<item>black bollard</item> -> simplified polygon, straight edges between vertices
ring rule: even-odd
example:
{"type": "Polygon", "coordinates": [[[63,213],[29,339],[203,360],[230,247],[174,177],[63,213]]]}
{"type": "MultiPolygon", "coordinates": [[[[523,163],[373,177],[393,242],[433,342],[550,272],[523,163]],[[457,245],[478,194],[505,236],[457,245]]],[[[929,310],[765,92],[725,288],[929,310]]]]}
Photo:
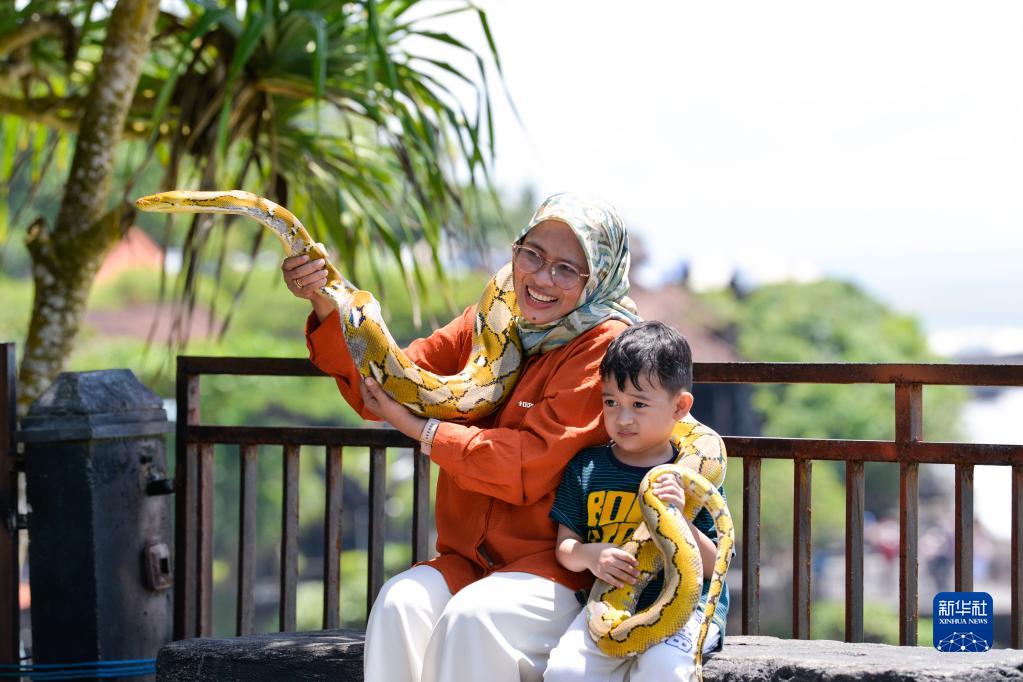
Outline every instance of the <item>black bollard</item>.
{"type": "Polygon", "coordinates": [[[22,425],[25,454],[27,499],[29,504],[29,551],[33,663],[37,664],[150,659],[172,638],[171,513],[164,435],[172,429],[159,396],[141,384],[132,372],[123,369],[61,374],[50,389],[33,404],[22,425]]]}

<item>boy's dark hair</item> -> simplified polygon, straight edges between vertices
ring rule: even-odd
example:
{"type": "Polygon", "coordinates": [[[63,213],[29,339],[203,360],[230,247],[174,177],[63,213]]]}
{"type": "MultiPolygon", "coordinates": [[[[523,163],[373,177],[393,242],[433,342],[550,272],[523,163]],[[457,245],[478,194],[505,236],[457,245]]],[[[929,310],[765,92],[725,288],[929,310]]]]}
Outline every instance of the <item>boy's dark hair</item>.
{"type": "Polygon", "coordinates": [[[673,328],[659,321],[646,321],[630,327],[621,333],[609,346],[600,366],[600,375],[603,381],[614,377],[620,391],[625,389],[626,378],[636,387],[640,377],[650,380],[656,378],[662,387],[670,393],[675,393],[681,390],[691,391],[693,374],[691,349],[686,339],[673,328]]]}

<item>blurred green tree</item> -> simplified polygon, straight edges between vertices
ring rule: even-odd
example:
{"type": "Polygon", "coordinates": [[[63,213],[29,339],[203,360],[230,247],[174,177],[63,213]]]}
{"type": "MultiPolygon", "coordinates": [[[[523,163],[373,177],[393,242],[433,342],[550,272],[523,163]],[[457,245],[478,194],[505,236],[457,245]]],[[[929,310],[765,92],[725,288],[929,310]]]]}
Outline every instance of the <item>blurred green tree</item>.
{"type": "MultiPolygon", "coordinates": [[[[935,362],[942,360],[928,349],[925,335],[916,319],[897,313],[855,285],[831,278],[808,283],[784,283],[760,287],[742,298],[727,290],[709,295],[706,300],[734,326],[740,356],[751,361],[776,362],[866,363],[935,362]]],[[[762,435],[793,438],[888,440],[894,438],[894,391],[891,386],[794,384],[758,386],[754,392],[754,407],[762,417],[762,435]]],[[[844,526],[844,464],[822,460],[813,467],[813,528],[815,548],[839,544],[844,526]]],[[[925,389],[924,429],[927,440],[954,440],[958,437],[957,419],[966,394],[957,387],[934,387],[925,389]]],[[[866,510],[878,517],[898,512],[898,476],[889,464],[869,463],[865,466],[866,510]]],[[[762,538],[768,551],[781,551],[791,545],[791,501],[773,499],[763,507],[762,538]]],[[[792,483],[792,462],[767,461],[762,470],[764,490],[790,490],[792,483]]],[[[734,468],[734,485],[742,485],[739,467],[734,468]]]]}

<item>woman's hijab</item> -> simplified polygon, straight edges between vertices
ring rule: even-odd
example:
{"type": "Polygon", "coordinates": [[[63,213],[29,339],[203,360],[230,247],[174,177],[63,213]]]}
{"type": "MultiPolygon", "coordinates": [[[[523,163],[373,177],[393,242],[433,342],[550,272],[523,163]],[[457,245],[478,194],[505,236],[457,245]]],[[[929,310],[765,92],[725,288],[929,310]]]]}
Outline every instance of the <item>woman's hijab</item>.
{"type": "Polygon", "coordinates": [[[527,355],[542,353],[568,343],[577,336],[607,320],[616,319],[632,324],[640,321],[635,305],[627,295],[630,288],[628,276],[630,261],[628,238],[623,222],[613,207],[603,200],[585,195],[565,192],[552,195],[541,204],[515,241],[520,242],[533,227],[545,221],[554,220],[567,224],[575,234],[586,256],[589,275],[576,308],[564,317],[538,326],[520,317],[516,320],[523,345],[527,355]]]}

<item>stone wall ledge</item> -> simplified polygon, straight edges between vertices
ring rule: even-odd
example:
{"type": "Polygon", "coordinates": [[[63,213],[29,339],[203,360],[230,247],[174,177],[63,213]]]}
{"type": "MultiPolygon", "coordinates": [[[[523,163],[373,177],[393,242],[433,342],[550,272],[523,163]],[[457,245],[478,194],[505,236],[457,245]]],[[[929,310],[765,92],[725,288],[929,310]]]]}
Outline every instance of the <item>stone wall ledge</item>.
{"type": "MultiPolygon", "coordinates": [[[[943,653],[929,647],[901,647],[879,644],[853,644],[824,640],[787,640],[771,637],[729,636],[723,650],[708,658],[704,670],[706,682],[784,681],[845,682],[866,680],[880,682],[975,680],[1023,680],[1023,650],[998,649],[982,653],[943,653]]],[[[342,630],[282,633],[227,638],[206,638],[177,641],[160,650],[157,666],[157,680],[164,682],[193,681],[327,680],[342,682],[362,680],[363,632],[342,630]]]]}
{"type": "Polygon", "coordinates": [[[774,682],[786,681],[845,682],[868,680],[872,682],[901,682],[967,680],[974,681],[1023,680],[1023,650],[995,649],[980,653],[942,653],[931,647],[904,647],[882,644],[865,643],[853,644],[828,640],[788,640],[771,637],[729,636],[722,651],[710,656],[705,665],[705,679],[709,682],[731,682],[759,680],[774,682]]]}
{"type": "Polygon", "coordinates": [[[226,638],[197,638],[173,642],[160,649],[157,660],[157,680],[164,682],[208,681],[212,682],[300,680],[342,682],[362,682],[364,632],[345,630],[324,630],[307,632],[265,634],[226,638]]]}

